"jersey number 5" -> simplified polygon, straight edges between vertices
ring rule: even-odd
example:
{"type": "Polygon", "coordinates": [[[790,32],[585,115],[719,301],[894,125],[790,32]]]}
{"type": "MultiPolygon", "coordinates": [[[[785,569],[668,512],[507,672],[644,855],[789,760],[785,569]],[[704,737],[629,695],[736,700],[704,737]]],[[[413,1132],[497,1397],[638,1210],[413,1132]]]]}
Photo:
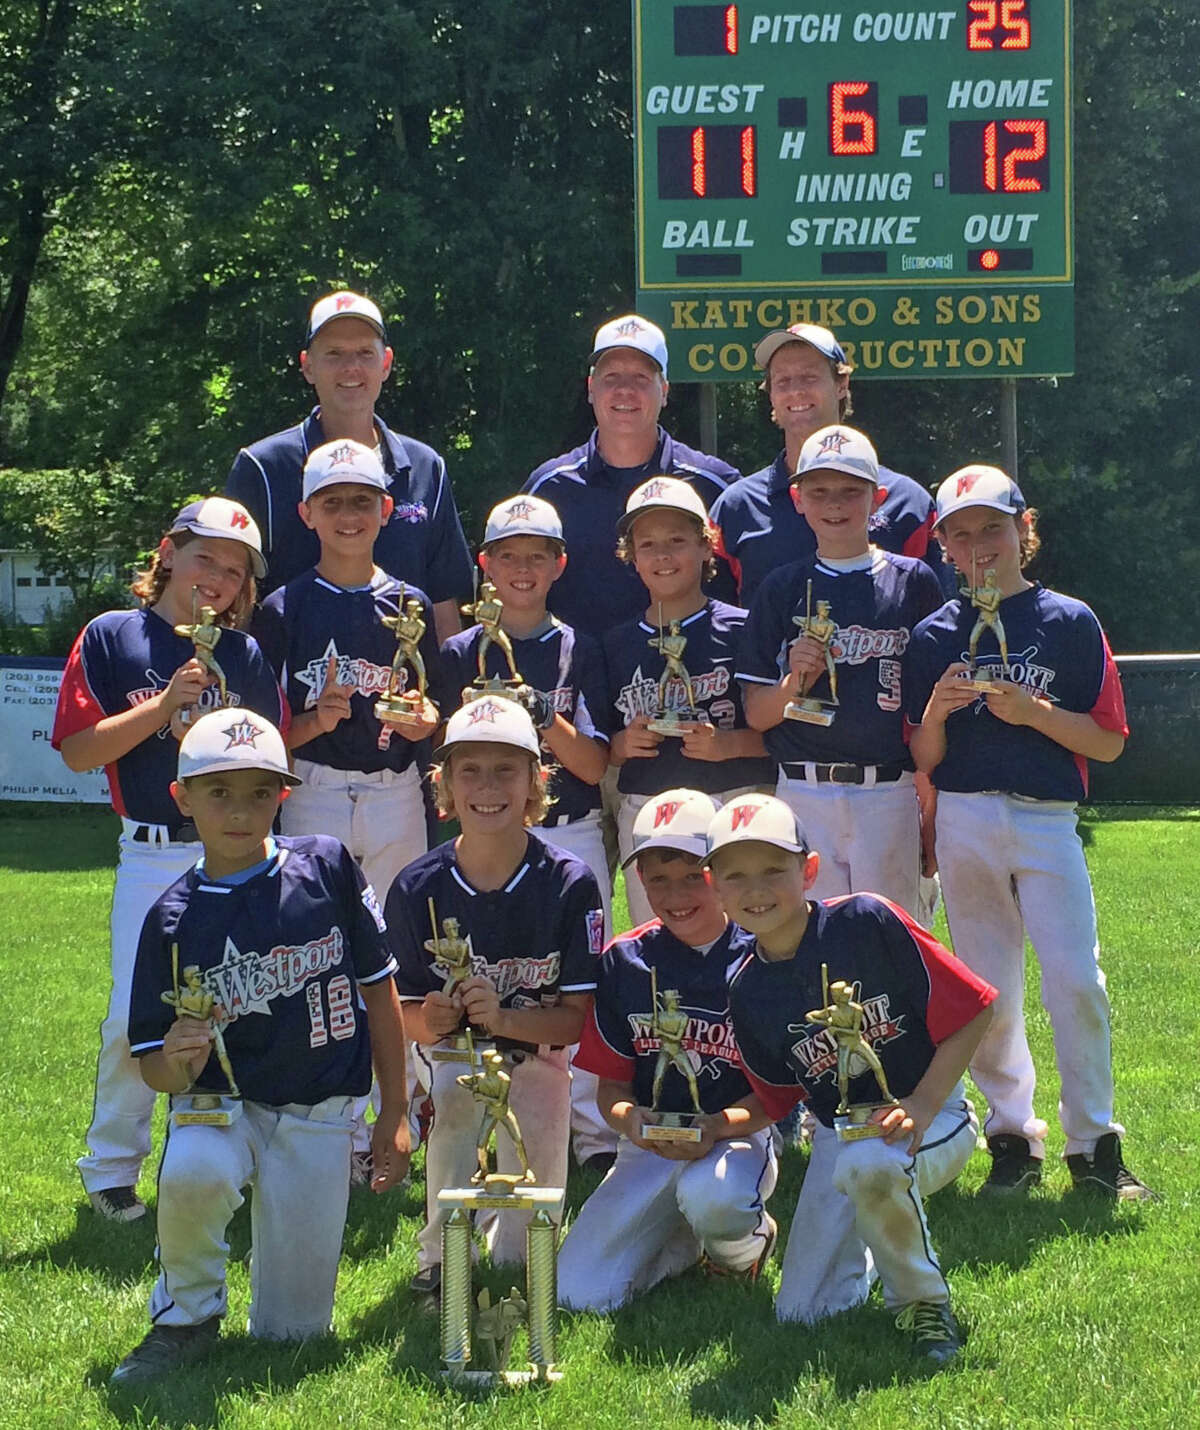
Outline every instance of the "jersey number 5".
{"type": "Polygon", "coordinates": [[[310,1019],[310,1047],[323,1047],[331,1036],[336,1040],[344,1040],[354,1036],[356,1023],[353,993],[349,978],[343,974],[330,979],[326,992],[328,1003],[328,1019],[322,999],[322,985],[317,981],[310,982],[304,990],[310,1019]]]}
{"type": "Polygon", "coordinates": [[[881,657],[879,661],[878,674],[880,684],[884,687],[877,695],[877,705],[884,711],[893,712],[900,709],[902,697],[901,677],[902,667],[900,661],[881,657]]]}

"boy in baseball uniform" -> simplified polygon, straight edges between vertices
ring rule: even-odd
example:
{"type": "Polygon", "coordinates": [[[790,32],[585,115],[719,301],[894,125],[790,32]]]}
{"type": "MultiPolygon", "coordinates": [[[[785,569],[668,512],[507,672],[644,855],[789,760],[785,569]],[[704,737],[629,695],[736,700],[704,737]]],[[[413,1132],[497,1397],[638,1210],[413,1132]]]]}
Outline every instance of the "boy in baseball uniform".
{"type": "Polygon", "coordinates": [[[303,1339],[328,1332],[348,1196],[353,1106],[370,1085],[372,1059],[383,1099],[373,1138],[375,1192],[382,1192],[405,1176],[409,1155],[402,1019],[378,900],[344,847],[328,837],[272,837],[274,815],[297,780],[289,771],[283,740],[273,725],[247,709],[208,713],[191,728],[181,743],[174,799],[199,832],[203,857],[156,901],[145,919],[134,972],[129,1015],[129,1042],[148,1086],[172,1096],[173,1117],[158,1182],[158,1279],[150,1300],[151,1332],[115,1369],[110,1383],[123,1389],[158,1378],[213,1349],[226,1308],[227,1228],[248,1184],[253,1188],[250,1335],[271,1339],[303,1339]],[[181,1121],[183,1095],[193,1089],[229,1116],[226,1126],[181,1121]]]}
{"type": "Polygon", "coordinates": [[[918,1351],[940,1366],[957,1354],[965,1339],[950,1307],[950,1293],[930,1241],[922,1200],[957,1176],[974,1150],[977,1124],[960,1079],[989,1021],[994,991],[895,905],[871,893],[810,902],[820,861],[790,807],[774,797],[747,796],[731,801],[714,818],[706,835],[712,881],[728,916],[755,939],[730,981],[730,1014],[744,1069],[763,1106],[776,1117],[803,1099],[819,1124],[785,1256],[777,1305],[779,1318],[812,1321],[854,1305],[866,1296],[873,1270],[880,1276],[885,1302],[918,1351]],[[842,1077],[848,1105],[879,1104],[867,1120],[880,1134],[844,1141],[834,1128],[843,1103],[842,1077]],[[868,1050],[856,1056],[850,1041],[868,1050]]]}
{"type": "Polygon", "coordinates": [[[1038,549],[1035,520],[1016,484],[998,468],[974,464],[952,474],[938,488],[936,534],[969,590],[921,623],[915,631],[905,689],[913,755],[937,788],[936,849],[954,949],[971,968],[998,987],[994,1021],[972,1059],[971,1073],[989,1105],[985,1128],[993,1168],[982,1190],[995,1194],[1023,1194],[1041,1180],[1047,1125],[1034,1111],[1035,1073],[1024,1026],[1025,935],[1030,939],[1042,969],[1042,998],[1051,1021],[1060,1076],[1059,1114],[1066,1137],[1065,1156],[1074,1185],[1122,1200],[1145,1200],[1154,1194],[1125,1167],[1114,1103],[1109,1004],[1099,953],[1094,899],[1076,820],[1076,804],[1087,792],[1087,761],[1117,759],[1128,735],[1120,677],[1103,631],[1091,608],[1025,577],[1023,567],[1038,549]],[[988,683],[982,692],[972,678],[972,664],[988,683]]]}
{"type": "Polygon", "coordinates": [[[875,449],[864,435],[837,423],[817,431],[803,443],[792,489],[794,503],[816,535],[816,555],[775,570],[760,586],[746,621],[737,664],[749,723],[762,733],[779,770],[776,794],[793,809],[822,856],[814,892],[820,899],[868,889],[889,898],[911,913],[918,911],[920,834],[912,761],[905,740],[900,676],[913,627],[944,601],[938,579],[923,561],[881,550],[870,542],[869,520],[883,498],[875,449]],[[833,712],[828,724],[790,717],[809,692],[833,712]]]}
{"type": "Polygon", "coordinates": [[[704,874],[705,834],[717,806],[702,792],[674,788],[644,804],[634,825],[631,857],[655,919],[612,942],[601,961],[594,1002],[576,1061],[599,1075],[600,1110],[620,1137],[615,1166],[581,1209],[560,1251],[558,1273],[560,1301],[573,1309],[606,1311],[701,1260],[715,1273],[755,1279],[771,1253],[777,1229],[764,1204],[775,1187],[777,1167],[769,1119],[740,1069],[729,1020],[726,976],[752,943],[748,936],[728,920],[704,874]],[[698,1141],[658,1141],[646,1136],[665,1114],[689,1115],[700,1134],[698,1141]]]}
{"type": "MultiPolygon", "coordinates": [[[[429,1296],[440,1291],[442,1210],[436,1202],[439,1189],[466,1185],[477,1168],[478,1108],[470,1090],[457,1080],[468,1071],[464,1061],[438,1057],[467,1026],[502,1052],[511,1082],[511,1108],[519,1121],[532,1171],[540,1186],[565,1185],[569,1108],[567,1049],[580,1035],[603,942],[603,915],[596,881],[582,861],[528,833],[545,813],[547,771],[541,766],[539,737],[524,706],[504,696],[485,695],[461,707],[447,723],[434,774],[438,811],[459,821],[461,834],[415,860],[397,877],[387,897],[386,910],[408,1030],[417,1043],[418,1074],[432,1099],[433,1119],[426,1146],[427,1221],[418,1238],[418,1270],[412,1289],[429,1296]],[[440,959],[450,918],[456,952],[465,941],[469,976],[452,978],[440,959]]],[[[489,1249],[496,1262],[523,1262],[528,1212],[500,1211],[480,1220],[489,1249]]],[[[511,1140],[498,1140],[499,1171],[519,1171],[511,1140]]]]}

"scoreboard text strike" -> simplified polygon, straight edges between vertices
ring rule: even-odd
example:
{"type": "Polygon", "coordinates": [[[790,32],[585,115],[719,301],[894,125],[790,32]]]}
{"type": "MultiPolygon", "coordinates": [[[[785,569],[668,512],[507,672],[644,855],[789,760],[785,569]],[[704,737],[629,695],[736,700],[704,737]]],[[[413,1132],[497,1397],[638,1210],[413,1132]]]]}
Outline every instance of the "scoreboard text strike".
{"type": "Polygon", "coordinates": [[[756,4],[678,4],[665,0],[634,0],[634,77],[637,114],[637,309],[661,324],[668,336],[673,376],[702,382],[752,377],[754,344],[765,331],[809,320],[834,329],[862,377],[938,378],[1064,374],[1074,370],[1070,56],[1070,0],[956,0],[940,8],[904,10],[852,3],[807,13],[756,4]]]}

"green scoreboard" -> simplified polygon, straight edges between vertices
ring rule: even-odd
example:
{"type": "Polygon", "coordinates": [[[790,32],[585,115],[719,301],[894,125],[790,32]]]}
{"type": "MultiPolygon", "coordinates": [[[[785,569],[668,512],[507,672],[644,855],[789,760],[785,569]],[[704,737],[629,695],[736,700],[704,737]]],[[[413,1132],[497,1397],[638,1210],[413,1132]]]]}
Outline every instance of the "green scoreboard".
{"type": "Polygon", "coordinates": [[[743,380],[753,374],[753,345],[765,331],[811,320],[835,330],[861,378],[1014,377],[1071,373],[1073,369],[1073,270],[1070,0],[954,0],[940,8],[906,10],[857,1],[808,12],[770,4],[695,4],[633,0],[636,131],[637,308],[667,332],[673,378],[700,381],[743,380]]]}

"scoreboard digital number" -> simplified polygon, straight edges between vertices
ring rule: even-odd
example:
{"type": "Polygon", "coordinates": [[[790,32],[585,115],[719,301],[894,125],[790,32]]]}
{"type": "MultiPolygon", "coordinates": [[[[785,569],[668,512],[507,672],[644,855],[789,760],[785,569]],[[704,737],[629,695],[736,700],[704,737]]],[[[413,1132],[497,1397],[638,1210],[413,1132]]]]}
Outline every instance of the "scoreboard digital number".
{"type": "Polygon", "coordinates": [[[747,355],[763,331],[797,321],[820,321],[857,347],[856,368],[861,376],[1016,376],[1071,372],[1073,364],[1070,0],[954,0],[941,8],[911,9],[853,4],[809,12],[749,4],[673,4],[666,0],[634,0],[638,306],[666,329],[676,370],[704,381],[750,376],[747,355]]]}

